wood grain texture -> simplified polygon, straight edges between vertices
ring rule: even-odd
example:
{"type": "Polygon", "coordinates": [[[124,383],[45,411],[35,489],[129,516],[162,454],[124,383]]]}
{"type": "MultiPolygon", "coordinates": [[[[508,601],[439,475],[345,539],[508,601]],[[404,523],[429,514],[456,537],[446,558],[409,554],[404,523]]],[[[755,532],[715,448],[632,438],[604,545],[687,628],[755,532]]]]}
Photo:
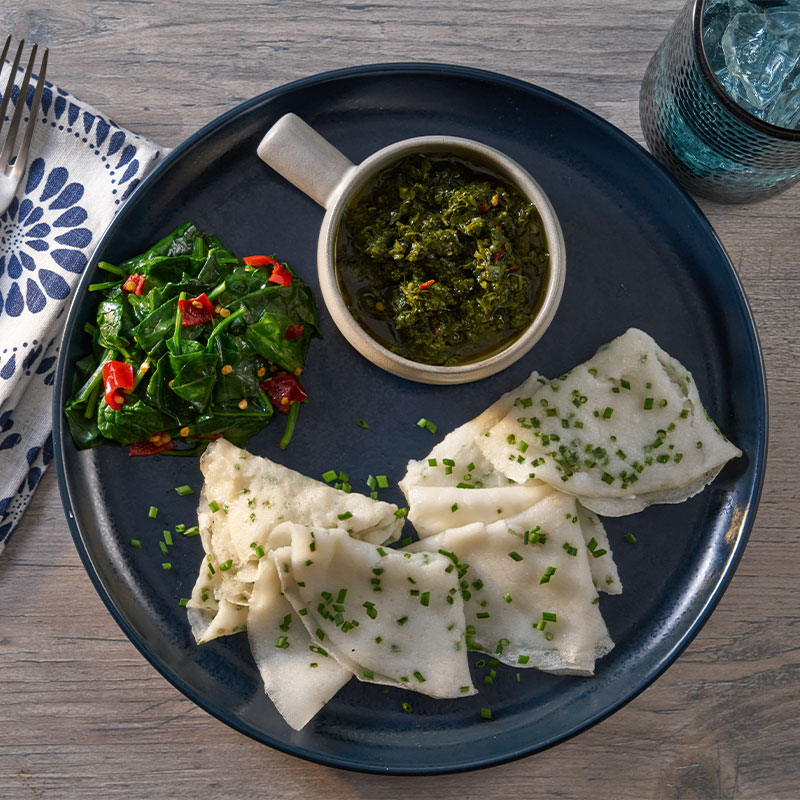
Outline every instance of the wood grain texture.
{"type": "MultiPolygon", "coordinates": [[[[767,364],[771,420],[770,455],[762,501],[753,535],[731,585],[711,619],[681,658],[651,688],[606,721],[555,749],[506,765],[467,775],[406,779],[356,775],[307,763],[252,742],[205,714],[163,680],[123,636],[95,593],[69,537],[52,471],[47,474],[0,564],[0,798],[238,798],[383,798],[420,797],[618,798],[624,800],[683,798],[795,798],[800,796],[800,618],[797,595],[800,562],[798,452],[800,448],[800,188],[751,208],[701,203],[735,263],[756,317],[767,364]]],[[[170,147],[236,103],[285,82],[327,69],[385,61],[441,61],[491,69],[531,81],[582,103],[641,141],[637,93],[647,62],[677,14],[681,0],[492,0],[352,0],[188,0],[184,2],[136,0],[4,0],[0,12],[0,30],[50,46],[52,79],[133,130],[170,147]]]]}

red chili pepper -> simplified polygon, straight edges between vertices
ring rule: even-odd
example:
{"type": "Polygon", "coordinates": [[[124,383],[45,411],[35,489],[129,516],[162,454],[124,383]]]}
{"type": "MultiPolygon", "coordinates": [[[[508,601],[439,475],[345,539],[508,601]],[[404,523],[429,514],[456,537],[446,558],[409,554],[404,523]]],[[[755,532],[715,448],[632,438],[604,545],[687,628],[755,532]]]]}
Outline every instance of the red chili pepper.
{"type": "Polygon", "coordinates": [[[125,400],[124,390],[129,390],[133,388],[133,367],[129,364],[118,361],[108,361],[103,365],[102,374],[104,385],[104,394],[106,403],[113,409],[117,410],[121,408],[125,400]]]}
{"type": "Polygon", "coordinates": [[[489,209],[489,205],[486,203],[484,203],[479,205],[477,210],[481,213],[486,213],[489,209]]]}
{"type": "Polygon", "coordinates": [[[224,434],[220,432],[208,435],[197,435],[190,437],[194,440],[215,440],[224,437],[224,434]]]}
{"type": "Polygon", "coordinates": [[[505,245],[502,245],[500,249],[494,256],[494,260],[496,261],[503,257],[506,253],[506,250],[505,245]]]}
{"type": "Polygon", "coordinates": [[[285,334],[285,339],[289,340],[293,340],[301,337],[304,331],[304,324],[293,324],[288,327],[285,334]]]}
{"type": "Polygon", "coordinates": [[[178,305],[181,315],[181,328],[202,324],[209,322],[213,319],[216,313],[212,304],[205,293],[202,293],[195,298],[188,300],[179,300],[178,305]]]}
{"type": "Polygon", "coordinates": [[[520,266],[516,264],[513,264],[508,267],[507,266],[507,271],[511,272],[516,271],[520,269],[520,266]]]}
{"type": "Polygon", "coordinates": [[[142,456],[151,455],[174,449],[173,441],[170,439],[160,445],[149,441],[132,444],[129,448],[129,456],[142,456]]]}
{"type": "Polygon", "coordinates": [[[290,405],[295,402],[301,402],[307,398],[308,394],[295,376],[287,372],[281,372],[261,382],[260,386],[267,394],[271,402],[280,412],[288,414],[290,405]]]}
{"type": "Polygon", "coordinates": [[[256,255],[243,258],[244,263],[250,266],[265,266],[270,265],[274,267],[281,267],[280,262],[271,257],[262,255],[256,255]]]}
{"type": "Polygon", "coordinates": [[[419,285],[419,289],[423,291],[429,289],[435,282],[434,278],[420,284],[419,285]]]}
{"type": "Polygon", "coordinates": [[[138,296],[141,295],[144,284],[146,280],[145,276],[135,273],[130,275],[123,284],[123,289],[126,291],[131,292],[138,296]]]}
{"type": "Polygon", "coordinates": [[[274,268],[272,273],[268,280],[270,282],[286,287],[288,287],[291,283],[292,276],[290,272],[284,268],[281,264],[277,264],[274,268]]]}

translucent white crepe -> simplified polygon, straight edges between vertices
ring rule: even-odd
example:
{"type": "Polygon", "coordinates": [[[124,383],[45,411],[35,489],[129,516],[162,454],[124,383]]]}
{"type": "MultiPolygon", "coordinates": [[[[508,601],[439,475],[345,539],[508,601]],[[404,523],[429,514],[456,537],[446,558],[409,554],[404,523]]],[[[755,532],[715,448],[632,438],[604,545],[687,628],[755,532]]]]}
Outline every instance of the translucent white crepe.
{"type": "Polygon", "coordinates": [[[631,329],[561,378],[550,381],[522,400],[522,409],[515,407],[479,441],[484,455],[498,471],[516,482],[528,481],[531,474],[560,490],[577,496],[585,507],[602,515],[617,516],[636,512],[653,503],[678,503],[695,494],[711,481],[727,461],[742,454],[719,430],[702,407],[695,383],[688,371],[641,330],[631,329]]]}
{"type": "Polygon", "coordinates": [[[333,658],[311,649],[315,645],[300,618],[282,594],[280,582],[274,561],[268,557],[261,559],[252,591],[247,618],[247,631],[252,653],[264,683],[266,693],[286,722],[296,730],[302,729],[352,676],[351,672],[343,667],[333,658]]]}
{"type": "Polygon", "coordinates": [[[577,507],[577,513],[584,542],[589,550],[589,563],[593,581],[597,590],[613,595],[622,593],[622,585],[614,559],[609,540],[602,522],[596,514],[584,508],[578,502],[577,507]]]}
{"type": "Polygon", "coordinates": [[[186,610],[197,642],[208,641],[218,636],[245,630],[250,593],[259,565],[259,548],[269,552],[272,531],[286,521],[312,526],[335,527],[343,524],[339,516],[349,514],[346,525],[349,534],[378,544],[397,539],[404,520],[395,516],[397,505],[373,500],[359,493],[346,493],[262,457],[255,456],[222,439],[211,443],[201,459],[201,469],[205,479],[198,506],[198,521],[201,539],[206,555],[200,566],[198,577],[186,610]]]}
{"type": "Polygon", "coordinates": [[[292,526],[291,546],[273,551],[284,593],[301,618],[319,650],[330,654],[361,680],[414,690],[437,698],[466,696],[474,693],[466,657],[464,609],[454,564],[443,555],[424,553],[414,554],[378,547],[351,538],[345,531],[292,526]]]}
{"type": "Polygon", "coordinates": [[[495,487],[506,486],[510,483],[504,475],[499,474],[483,454],[478,443],[480,438],[512,410],[517,398],[530,396],[539,384],[539,375],[534,372],[522,385],[503,395],[481,414],[452,431],[423,459],[409,461],[406,474],[398,485],[409,500],[410,514],[415,513],[409,497],[409,490],[414,487],[430,486],[443,487],[455,487],[463,481],[477,487],[495,487]],[[451,466],[448,461],[455,462],[451,466]]]}
{"type": "Polygon", "coordinates": [[[530,667],[561,674],[592,675],[596,660],[612,649],[613,645],[600,614],[589,562],[591,557],[583,539],[574,498],[558,493],[552,493],[517,517],[488,524],[475,523],[440,533],[410,545],[410,551],[435,550],[451,554],[458,567],[467,623],[469,649],[489,654],[510,665],[530,667]]]}

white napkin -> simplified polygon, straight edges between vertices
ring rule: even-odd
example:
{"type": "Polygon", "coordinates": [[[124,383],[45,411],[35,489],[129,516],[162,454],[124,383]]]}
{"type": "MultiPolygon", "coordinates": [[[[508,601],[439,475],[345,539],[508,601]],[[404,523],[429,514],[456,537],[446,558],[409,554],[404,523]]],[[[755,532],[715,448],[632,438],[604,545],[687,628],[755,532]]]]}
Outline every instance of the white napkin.
{"type": "MultiPolygon", "coordinates": [[[[46,82],[31,146],[28,167],[10,208],[0,215],[0,552],[30,499],[40,477],[52,459],[51,408],[55,365],[67,310],[77,284],[99,238],[125,199],[164,152],[151,142],[125,130],[73,96],[46,82]]],[[[6,117],[7,125],[18,101],[23,71],[19,69],[6,117]]],[[[5,89],[10,67],[7,61],[0,70],[0,91],[5,89]]],[[[35,87],[31,84],[25,101],[29,109],[35,87]]]]}

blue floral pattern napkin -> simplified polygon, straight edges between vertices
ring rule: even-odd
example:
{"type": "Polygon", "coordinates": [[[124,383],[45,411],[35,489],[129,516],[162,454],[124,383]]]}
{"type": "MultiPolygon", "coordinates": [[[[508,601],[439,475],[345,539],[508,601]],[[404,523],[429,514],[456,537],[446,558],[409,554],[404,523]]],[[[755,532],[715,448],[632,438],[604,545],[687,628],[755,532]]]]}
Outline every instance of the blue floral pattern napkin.
{"type": "MultiPolygon", "coordinates": [[[[30,499],[41,476],[52,458],[51,413],[54,373],[67,308],[96,243],[123,202],[163,153],[152,143],[124,129],[68,93],[46,82],[31,147],[28,167],[13,203],[0,217],[0,552],[30,499]]],[[[5,121],[12,116],[19,97],[23,71],[19,69],[5,121]]],[[[0,70],[0,87],[5,88],[11,66],[6,62],[0,70]]],[[[24,101],[30,110],[35,86],[31,85],[24,101]]]]}

